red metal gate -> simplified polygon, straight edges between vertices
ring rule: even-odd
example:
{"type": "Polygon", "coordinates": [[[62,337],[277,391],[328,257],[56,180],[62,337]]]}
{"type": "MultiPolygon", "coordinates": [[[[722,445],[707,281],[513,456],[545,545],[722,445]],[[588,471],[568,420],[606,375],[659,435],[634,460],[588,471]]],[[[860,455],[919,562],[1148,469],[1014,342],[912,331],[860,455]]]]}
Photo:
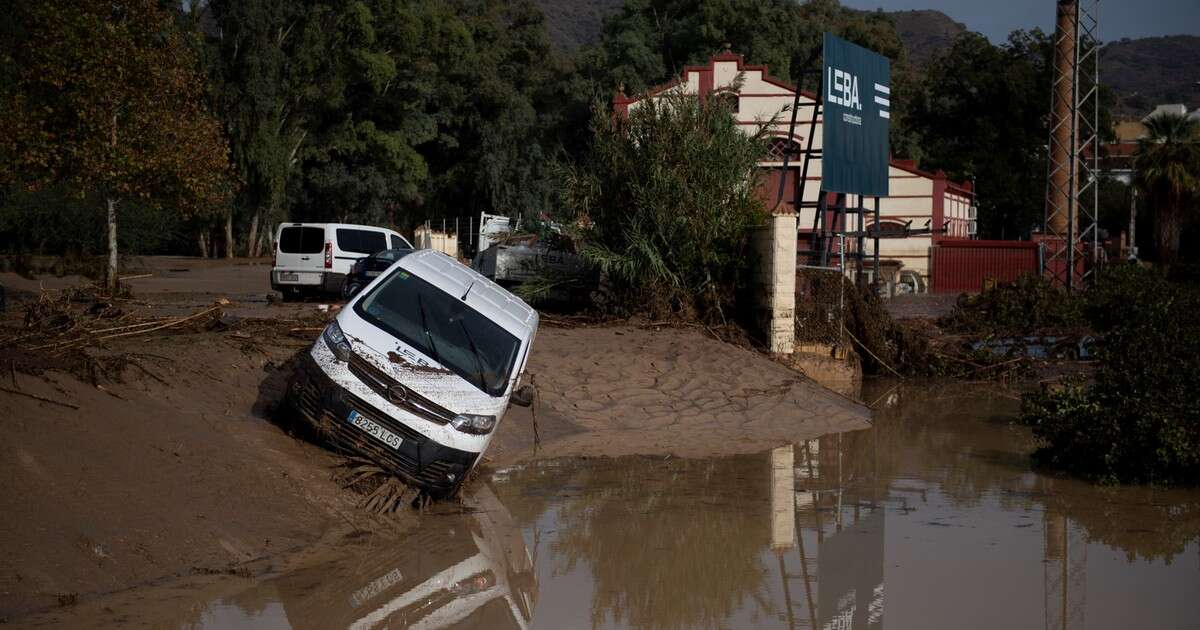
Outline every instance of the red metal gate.
{"type": "Polygon", "coordinates": [[[937,293],[979,292],[983,289],[985,281],[1010,282],[1022,275],[1040,273],[1040,243],[1025,241],[982,240],[944,240],[933,246],[931,256],[931,291],[937,293]]]}

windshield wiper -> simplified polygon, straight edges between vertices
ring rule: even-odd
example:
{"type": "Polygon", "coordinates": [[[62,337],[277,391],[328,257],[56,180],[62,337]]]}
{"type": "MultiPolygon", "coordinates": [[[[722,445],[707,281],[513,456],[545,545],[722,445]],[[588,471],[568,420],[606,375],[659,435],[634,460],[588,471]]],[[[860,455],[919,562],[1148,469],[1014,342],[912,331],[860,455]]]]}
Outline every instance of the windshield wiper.
{"type": "Polygon", "coordinates": [[[461,318],[458,321],[466,339],[472,352],[477,366],[480,384],[480,388],[486,392],[488,390],[484,375],[484,368],[480,356],[471,336],[461,318]]]}
{"type": "Polygon", "coordinates": [[[417,299],[422,326],[426,336],[429,341],[430,347],[434,355],[434,360],[441,364],[440,355],[437,350],[435,341],[428,327],[426,312],[423,305],[422,295],[418,290],[417,295],[417,299]]]}

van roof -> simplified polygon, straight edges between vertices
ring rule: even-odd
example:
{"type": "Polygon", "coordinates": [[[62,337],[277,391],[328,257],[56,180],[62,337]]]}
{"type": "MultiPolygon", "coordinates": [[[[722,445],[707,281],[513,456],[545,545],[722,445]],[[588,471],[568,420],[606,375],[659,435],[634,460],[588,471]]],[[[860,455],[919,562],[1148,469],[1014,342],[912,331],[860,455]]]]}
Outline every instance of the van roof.
{"type": "Polygon", "coordinates": [[[333,223],[288,222],[280,223],[280,228],[289,227],[322,227],[364,229],[380,230],[394,232],[391,228],[376,226],[357,224],[333,223]]]}
{"type": "Polygon", "coordinates": [[[445,254],[436,250],[426,249],[416,251],[400,259],[397,264],[402,268],[413,272],[429,283],[455,296],[467,294],[466,303],[522,340],[527,339],[538,325],[538,313],[518,297],[477,272],[445,254]]]}

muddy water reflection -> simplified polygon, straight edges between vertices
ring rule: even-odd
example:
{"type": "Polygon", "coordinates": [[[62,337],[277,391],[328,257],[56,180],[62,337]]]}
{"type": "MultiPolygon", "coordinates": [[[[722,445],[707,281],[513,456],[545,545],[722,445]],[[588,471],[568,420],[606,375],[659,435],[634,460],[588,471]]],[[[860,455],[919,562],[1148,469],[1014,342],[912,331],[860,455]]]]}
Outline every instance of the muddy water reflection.
{"type": "Polygon", "coordinates": [[[489,488],[481,485],[470,498],[471,513],[429,518],[427,524],[400,543],[380,544],[369,539],[348,542],[344,548],[332,550],[331,558],[285,574],[232,597],[198,609],[195,618],[181,625],[193,628],[269,627],[274,628],[442,628],[446,627],[527,628],[537,596],[532,562],[517,525],[489,488]]]}
{"type": "Polygon", "coordinates": [[[892,393],[872,429],[827,437],[757,455],[705,460],[638,458],[555,461],[500,471],[474,492],[472,514],[431,514],[417,536],[399,545],[348,551],[335,561],[272,580],[239,596],[209,604],[189,626],[577,628],[599,627],[962,628],[1196,628],[1200,585],[1200,491],[1099,487],[1031,472],[1026,456],[1033,446],[1027,431],[1009,423],[1017,403],[958,386],[950,389],[907,389],[892,393]]]}

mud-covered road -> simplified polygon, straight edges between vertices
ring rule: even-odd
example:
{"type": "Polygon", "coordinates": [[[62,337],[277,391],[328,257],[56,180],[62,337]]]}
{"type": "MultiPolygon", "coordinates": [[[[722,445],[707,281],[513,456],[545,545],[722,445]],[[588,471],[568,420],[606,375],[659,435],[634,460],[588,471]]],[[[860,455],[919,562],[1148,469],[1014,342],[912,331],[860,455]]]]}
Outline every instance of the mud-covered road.
{"type": "MultiPolygon", "coordinates": [[[[314,339],[326,314],[318,303],[278,304],[268,298],[268,264],[165,258],[143,261],[148,277],[130,280],[134,295],[113,307],[143,317],[176,317],[221,304],[216,324],[113,339],[87,349],[90,354],[123,357],[120,372],[87,379],[55,369],[16,370],[30,363],[12,347],[0,353],[0,410],[0,585],[0,621],[74,626],[118,597],[135,598],[185,580],[222,584],[268,574],[314,550],[365,538],[384,540],[409,537],[424,529],[415,511],[380,518],[358,508],[359,497],[339,488],[330,475],[340,460],[324,448],[293,436],[291,420],[275,412],[289,378],[288,360],[314,339]]],[[[868,410],[759,355],[715,341],[696,330],[651,329],[634,326],[565,329],[542,326],[528,370],[541,392],[535,424],[532,410],[513,409],[501,423],[485,464],[486,473],[562,456],[649,455],[695,458],[744,454],[867,426],[868,410]]],[[[80,283],[79,278],[24,278],[0,273],[9,294],[9,311],[0,317],[5,336],[20,335],[23,305],[43,291],[58,291],[80,283]]],[[[136,606],[119,610],[109,624],[137,625],[136,606]]]]}

